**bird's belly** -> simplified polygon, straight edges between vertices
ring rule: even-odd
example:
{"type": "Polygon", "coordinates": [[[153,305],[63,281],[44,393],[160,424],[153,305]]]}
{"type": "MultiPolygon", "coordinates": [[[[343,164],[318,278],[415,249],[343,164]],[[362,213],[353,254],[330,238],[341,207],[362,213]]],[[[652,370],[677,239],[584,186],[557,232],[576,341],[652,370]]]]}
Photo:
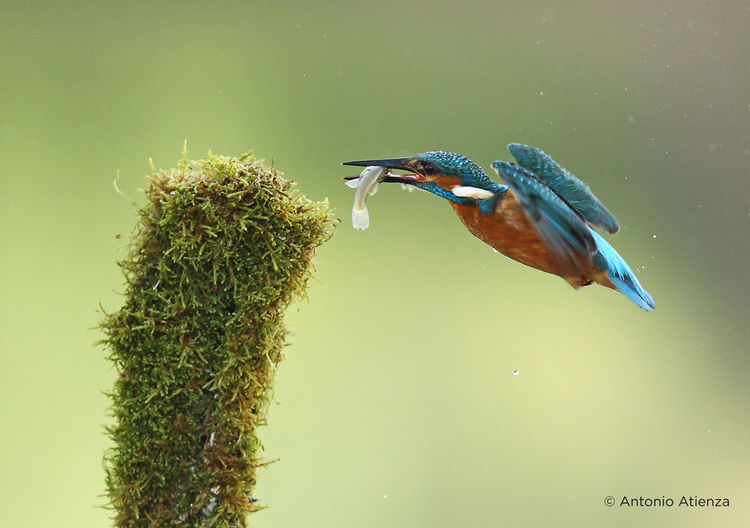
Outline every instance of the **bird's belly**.
{"type": "Polygon", "coordinates": [[[501,201],[495,213],[485,217],[476,206],[451,203],[458,216],[471,233],[498,251],[512,259],[539,270],[563,277],[575,287],[582,285],[594,277],[572,276],[563,270],[570,269],[550,252],[514,196],[509,192],[501,201]]]}

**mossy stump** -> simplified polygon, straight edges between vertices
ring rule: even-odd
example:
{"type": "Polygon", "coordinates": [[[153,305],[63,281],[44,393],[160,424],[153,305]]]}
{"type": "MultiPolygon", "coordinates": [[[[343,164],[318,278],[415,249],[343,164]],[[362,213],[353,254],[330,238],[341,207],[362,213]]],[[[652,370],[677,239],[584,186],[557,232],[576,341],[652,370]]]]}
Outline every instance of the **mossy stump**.
{"type": "Polygon", "coordinates": [[[153,172],[129,255],[120,264],[126,277],[125,304],[118,312],[106,315],[101,327],[119,375],[111,395],[115,424],[107,429],[115,444],[105,455],[108,493],[118,527],[245,527],[247,515],[261,507],[252,495],[262,447],[258,437],[286,335],[282,315],[295,294],[304,294],[316,247],[330,238],[335,224],[327,203],[315,203],[294,192],[292,183],[248,154],[238,158],[211,156],[206,160],[182,163],[179,169],[153,172]]]}

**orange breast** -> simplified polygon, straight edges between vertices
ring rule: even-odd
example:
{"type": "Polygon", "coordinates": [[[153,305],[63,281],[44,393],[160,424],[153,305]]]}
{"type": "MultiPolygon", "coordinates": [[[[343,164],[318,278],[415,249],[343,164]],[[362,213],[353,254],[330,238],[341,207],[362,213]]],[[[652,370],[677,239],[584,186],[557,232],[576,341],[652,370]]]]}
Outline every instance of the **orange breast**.
{"type": "Polygon", "coordinates": [[[583,259],[574,267],[562,261],[549,251],[513,193],[509,190],[500,202],[495,213],[489,216],[482,215],[476,206],[450,203],[458,216],[471,233],[498,251],[512,259],[539,270],[563,277],[574,287],[579,287],[590,281],[600,282],[598,275],[600,274],[587,259],[583,259]]]}

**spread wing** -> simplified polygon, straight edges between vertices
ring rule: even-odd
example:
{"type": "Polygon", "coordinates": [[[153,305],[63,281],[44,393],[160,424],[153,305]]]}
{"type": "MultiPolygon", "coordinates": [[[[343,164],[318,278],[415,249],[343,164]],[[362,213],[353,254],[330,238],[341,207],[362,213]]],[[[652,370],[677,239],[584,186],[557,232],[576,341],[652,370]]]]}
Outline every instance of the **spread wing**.
{"type": "Polygon", "coordinates": [[[519,165],[531,171],[551,189],[562,198],[585,220],[593,225],[602,227],[611,233],[619,231],[619,224],[613,215],[607,210],[590,190],[588,186],[558,164],[548,155],[540,149],[517,143],[508,144],[508,149],[519,165]]]}
{"type": "Polygon", "coordinates": [[[504,180],[515,195],[544,242],[552,252],[574,272],[579,268],[579,261],[582,256],[588,260],[596,253],[596,244],[586,223],[576,211],[550,188],[547,184],[539,179],[535,173],[523,167],[508,162],[494,161],[491,168],[504,180]]]}

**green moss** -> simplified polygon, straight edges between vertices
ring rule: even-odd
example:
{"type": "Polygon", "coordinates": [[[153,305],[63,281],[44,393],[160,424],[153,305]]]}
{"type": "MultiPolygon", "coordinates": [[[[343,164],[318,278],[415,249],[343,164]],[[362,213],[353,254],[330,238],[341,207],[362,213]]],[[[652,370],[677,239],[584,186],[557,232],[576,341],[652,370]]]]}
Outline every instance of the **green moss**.
{"type": "Polygon", "coordinates": [[[211,526],[216,527],[245,527],[247,514],[261,508],[252,497],[262,446],[258,437],[286,334],[281,316],[295,294],[303,295],[316,247],[332,236],[334,221],[327,203],[315,203],[294,192],[292,183],[248,154],[238,159],[211,155],[207,160],[180,163],[180,168],[152,173],[130,254],[120,263],[126,278],[125,303],[118,312],[106,315],[101,327],[119,375],[111,395],[115,425],[108,430],[115,444],[105,456],[109,497],[119,527],[211,526]]]}

